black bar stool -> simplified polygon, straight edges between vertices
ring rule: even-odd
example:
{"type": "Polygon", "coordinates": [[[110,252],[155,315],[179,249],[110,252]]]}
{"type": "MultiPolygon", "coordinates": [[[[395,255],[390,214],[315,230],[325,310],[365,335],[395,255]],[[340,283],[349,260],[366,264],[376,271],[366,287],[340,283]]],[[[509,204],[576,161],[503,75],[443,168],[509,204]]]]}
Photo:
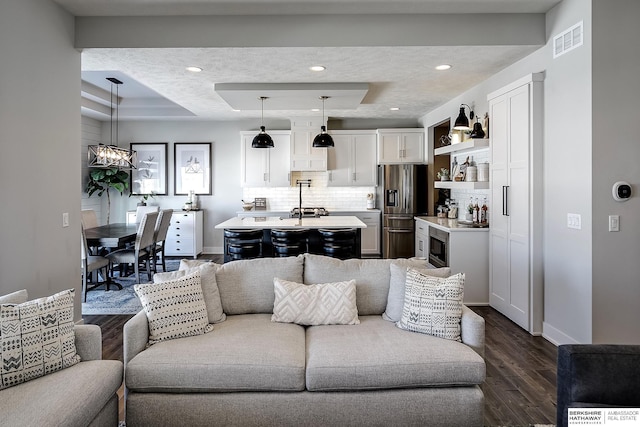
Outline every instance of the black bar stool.
{"type": "Polygon", "coordinates": [[[279,257],[296,256],[303,253],[308,252],[308,240],[310,229],[271,229],[271,240],[273,247],[274,256],[279,257]]]}
{"type": "Polygon", "coordinates": [[[352,228],[344,228],[342,229],[319,229],[318,231],[321,236],[324,255],[336,258],[345,259],[354,257],[354,248],[356,240],[356,230],[352,228]]]}
{"type": "Polygon", "coordinates": [[[224,229],[225,257],[225,261],[248,259],[261,257],[262,253],[263,233],[263,229],[224,229]]]}

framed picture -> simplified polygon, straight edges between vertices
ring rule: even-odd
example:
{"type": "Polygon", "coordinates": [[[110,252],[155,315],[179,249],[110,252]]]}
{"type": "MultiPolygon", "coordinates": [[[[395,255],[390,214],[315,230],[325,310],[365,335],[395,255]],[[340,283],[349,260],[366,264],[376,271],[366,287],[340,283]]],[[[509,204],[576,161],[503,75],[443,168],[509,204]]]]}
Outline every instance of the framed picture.
{"type": "Polygon", "coordinates": [[[188,195],[191,190],[198,195],[212,195],[211,147],[211,143],[174,143],[174,165],[175,169],[174,190],[174,195],[188,195]]]}
{"type": "Polygon", "coordinates": [[[132,195],[168,195],[167,165],[168,149],[168,143],[130,143],[130,149],[137,151],[137,156],[136,169],[131,169],[130,180],[130,190],[132,195]]]}

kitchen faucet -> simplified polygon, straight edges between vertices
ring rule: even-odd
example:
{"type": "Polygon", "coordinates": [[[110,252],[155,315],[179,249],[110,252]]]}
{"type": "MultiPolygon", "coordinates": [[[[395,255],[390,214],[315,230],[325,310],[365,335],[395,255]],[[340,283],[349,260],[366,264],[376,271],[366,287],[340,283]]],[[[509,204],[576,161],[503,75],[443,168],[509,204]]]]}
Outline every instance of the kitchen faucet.
{"type": "Polygon", "coordinates": [[[311,179],[308,179],[304,180],[296,180],[296,184],[298,185],[299,189],[299,207],[298,218],[301,220],[303,216],[302,205],[302,188],[304,184],[308,187],[312,186],[311,185],[311,179]]]}

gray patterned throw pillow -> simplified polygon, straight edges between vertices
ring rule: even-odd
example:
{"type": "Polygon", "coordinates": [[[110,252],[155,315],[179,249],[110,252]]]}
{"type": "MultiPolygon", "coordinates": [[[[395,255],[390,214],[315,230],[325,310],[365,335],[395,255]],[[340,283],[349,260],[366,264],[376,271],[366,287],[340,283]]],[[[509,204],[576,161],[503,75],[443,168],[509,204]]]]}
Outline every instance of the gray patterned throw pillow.
{"type": "Polygon", "coordinates": [[[445,278],[439,278],[423,274],[409,267],[407,274],[404,305],[401,319],[396,325],[401,329],[428,334],[438,337],[457,341],[461,341],[461,323],[463,300],[463,294],[465,274],[461,273],[445,278]]]}
{"type": "Polygon", "coordinates": [[[196,271],[193,273],[174,280],[160,283],[134,285],[134,290],[140,299],[148,320],[149,328],[149,345],[165,340],[204,334],[213,330],[213,325],[209,324],[206,306],[203,297],[200,272],[196,271]]]}

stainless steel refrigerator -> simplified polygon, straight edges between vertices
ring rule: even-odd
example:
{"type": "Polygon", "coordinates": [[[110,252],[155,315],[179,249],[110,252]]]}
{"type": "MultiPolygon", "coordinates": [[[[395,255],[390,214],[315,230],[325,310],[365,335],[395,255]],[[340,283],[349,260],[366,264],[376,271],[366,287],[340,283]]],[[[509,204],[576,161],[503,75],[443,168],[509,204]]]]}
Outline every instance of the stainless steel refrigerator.
{"type": "Polygon", "coordinates": [[[395,165],[381,165],[379,171],[382,184],[379,188],[378,200],[382,200],[383,220],[383,258],[405,258],[414,256],[415,244],[414,215],[427,215],[427,166],[420,164],[399,164],[395,165]]]}

